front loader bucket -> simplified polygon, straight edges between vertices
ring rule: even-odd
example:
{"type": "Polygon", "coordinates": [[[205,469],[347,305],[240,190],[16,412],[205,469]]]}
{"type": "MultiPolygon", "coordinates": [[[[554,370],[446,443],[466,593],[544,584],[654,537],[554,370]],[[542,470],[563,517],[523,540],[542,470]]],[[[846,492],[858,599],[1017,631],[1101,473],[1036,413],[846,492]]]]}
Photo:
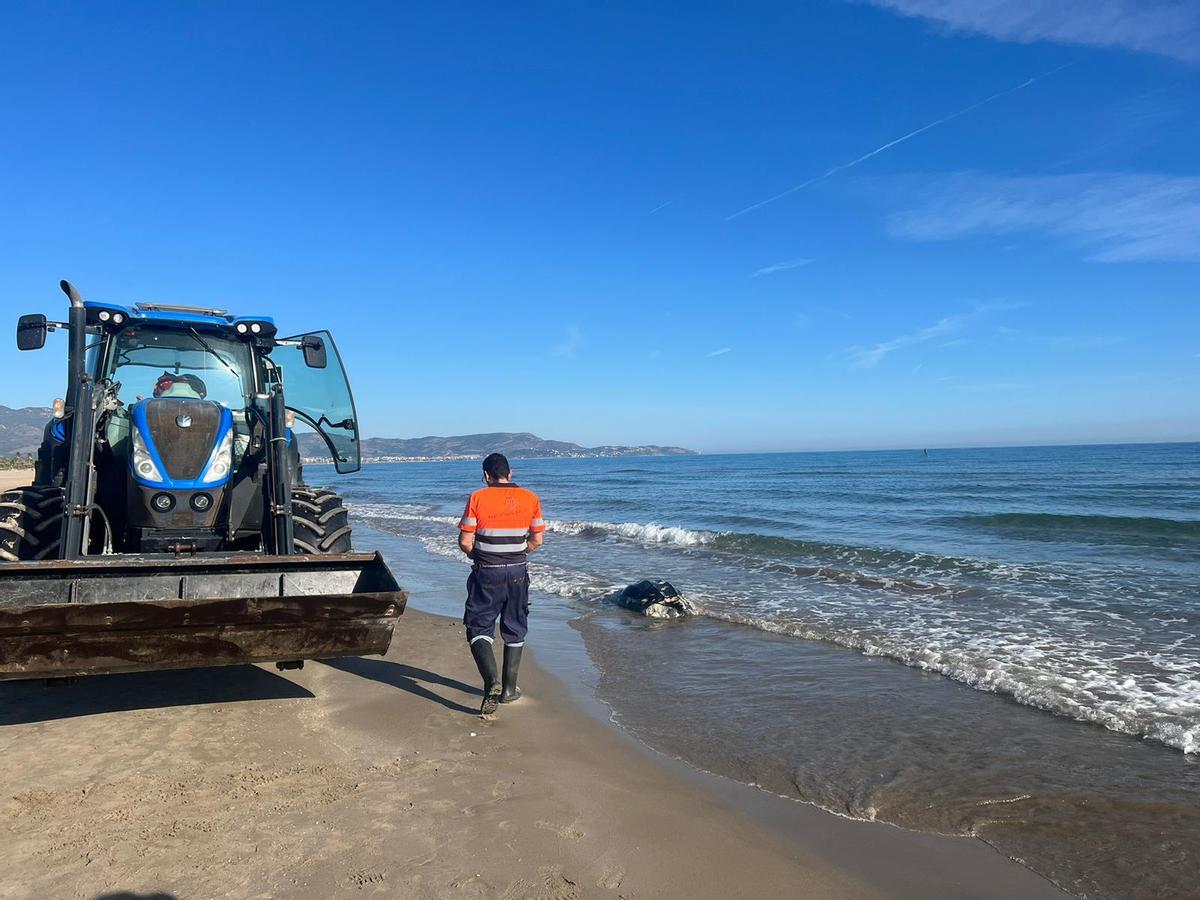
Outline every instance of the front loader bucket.
{"type": "Polygon", "coordinates": [[[191,557],[112,556],[73,561],[0,563],[0,681],[8,680],[326,658],[385,653],[407,600],[378,552],[321,555],[191,557]]]}

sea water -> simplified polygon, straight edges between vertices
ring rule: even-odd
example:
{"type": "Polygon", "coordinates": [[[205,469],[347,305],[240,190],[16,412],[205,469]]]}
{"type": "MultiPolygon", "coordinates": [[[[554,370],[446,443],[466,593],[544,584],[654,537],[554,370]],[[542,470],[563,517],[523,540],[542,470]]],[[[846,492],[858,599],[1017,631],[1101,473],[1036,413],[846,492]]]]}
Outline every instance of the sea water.
{"type": "MultiPolygon", "coordinates": [[[[975,834],[1079,895],[1192,895],[1200,869],[1200,444],[1157,445],[514,461],[515,479],[541,495],[550,534],[530,567],[536,602],[567,605],[600,672],[599,693],[622,725],[648,744],[709,770],[844,814],[944,833],[975,834]],[[643,578],[668,579],[699,606],[697,619],[664,623],[646,621],[611,603],[617,589],[643,578]]],[[[466,495],[478,485],[478,462],[373,465],[338,482],[359,524],[410,539],[454,566],[456,526],[466,495]]]]}

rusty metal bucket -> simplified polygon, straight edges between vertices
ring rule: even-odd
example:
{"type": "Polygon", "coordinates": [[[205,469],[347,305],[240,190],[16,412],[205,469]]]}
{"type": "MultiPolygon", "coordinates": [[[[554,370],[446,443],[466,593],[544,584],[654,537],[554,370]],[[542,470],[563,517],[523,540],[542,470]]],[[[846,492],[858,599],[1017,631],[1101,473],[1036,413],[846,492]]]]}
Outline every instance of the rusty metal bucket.
{"type": "Polygon", "coordinates": [[[407,599],[378,552],[321,555],[263,556],[237,554],[215,557],[108,556],[76,561],[0,563],[0,681],[95,674],[385,654],[407,599]]]}

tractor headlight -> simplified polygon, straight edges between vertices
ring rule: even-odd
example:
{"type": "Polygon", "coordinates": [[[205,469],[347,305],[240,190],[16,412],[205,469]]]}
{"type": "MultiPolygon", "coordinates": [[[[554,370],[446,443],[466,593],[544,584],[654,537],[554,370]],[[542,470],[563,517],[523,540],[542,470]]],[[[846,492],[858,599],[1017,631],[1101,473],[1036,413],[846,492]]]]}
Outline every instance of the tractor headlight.
{"type": "Polygon", "coordinates": [[[221,481],[228,477],[231,468],[232,458],[233,429],[228,429],[210,456],[202,479],[202,483],[211,483],[221,481]]]}
{"type": "Polygon", "coordinates": [[[133,452],[133,467],[136,475],[141,479],[152,482],[163,482],[163,477],[149,452],[144,439],[139,429],[135,426],[132,430],[133,452]]]}

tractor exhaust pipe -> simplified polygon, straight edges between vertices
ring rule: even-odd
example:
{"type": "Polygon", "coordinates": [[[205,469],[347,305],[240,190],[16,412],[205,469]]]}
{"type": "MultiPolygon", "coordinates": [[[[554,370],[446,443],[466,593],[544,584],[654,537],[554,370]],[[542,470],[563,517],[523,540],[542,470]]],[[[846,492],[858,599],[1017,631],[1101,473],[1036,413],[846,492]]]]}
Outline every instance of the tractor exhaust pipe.
{"type": "Polygon", "coordinates": [[[82,307],[84,303],[82,296],[74,285],[65,279],[60,281],[60,287],[70,300],[73,307],[82,307]]]}
{"type": "Polygon", "coordinates": [[[67,406],[71,411],[78,407],[78,392],[85,373],[86,338],[86,313],[83,299],[77,288],[65,279],[60,282],[60,287],[70,300],[69,316],[68,381],[66,394],[67,406]]]}
{"type": "Polygon", "coordinates": [[[87,323],[83,297],[69,281],[62,280],[59,285],[70,301],[68,324],[69,330],[67,408],[70,436],[63,529],[60,541],[60,557],[64,559],[78,559],[86,553],[88,516],[92,495],[92,455],[95,424],[93,402],[94,385],[86,374],[87,323]]]}

